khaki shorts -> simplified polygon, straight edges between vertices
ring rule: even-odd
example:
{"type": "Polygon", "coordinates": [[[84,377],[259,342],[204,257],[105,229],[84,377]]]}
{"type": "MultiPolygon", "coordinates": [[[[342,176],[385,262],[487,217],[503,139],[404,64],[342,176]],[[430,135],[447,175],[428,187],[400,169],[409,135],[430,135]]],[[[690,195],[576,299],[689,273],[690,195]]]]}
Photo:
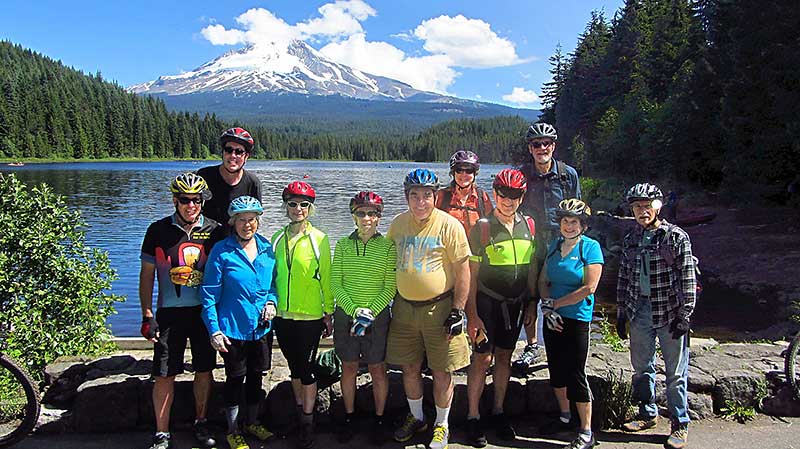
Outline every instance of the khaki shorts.
{"type": "Polygon", "coordinates": [[[433,371],[452,372],[467,366],[470,362],[470,349],[465,332],[449,341],[444,329],[443,324],[450,312],[452,305],[452,296],[448,299],[444,299],[432,304],[417,306],[412,305],[397,295],[394,300],[392,306],[392,319],[390,323],[387,345],[386,361],[391,364],[402,365],[418,363],[427,354],[428,365],[433,371]]]}

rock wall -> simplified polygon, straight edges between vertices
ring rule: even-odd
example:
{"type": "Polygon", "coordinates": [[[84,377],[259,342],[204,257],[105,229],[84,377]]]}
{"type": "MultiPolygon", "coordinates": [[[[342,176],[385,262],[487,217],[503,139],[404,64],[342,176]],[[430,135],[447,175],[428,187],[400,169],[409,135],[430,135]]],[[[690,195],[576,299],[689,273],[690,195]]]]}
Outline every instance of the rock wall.
{"type": "MultiPolygon", "coordinates": [[[[49,366],[46,373],[48,385],[43,398],[45,406],[39,427],[40,431],[63,432],[113,432],[154,427],[152,404],[151,353],[134,351],[91,360],[81,358],[60,360],[49,366]]],[[[764,394],[768,396],[763,402],[763,411],[774,415],[800,416],[800,406],[784,386],[782,353],[786,344],[719,344],[707,341],[692,347],[690,362],[689,389],[690,413],[693,419],[703,419],[718,413],[730,400],[745,405],[759,406],[764,394]]],[[[262,419],[278,433],[288,431],[294,420],[295,410],[288,369],[278,349],[273,354],[273,370],[263,379],[262,419]]],[[[512,377],[508,390],[505,409],[510,416],[557,412],[557,405],[549,384],[546,363],[542,363],[528,376],[512,377]]],[[[594,391],[602,391],[611,374],[629,383],[632,374],[628,352],[612,352],[606,345],[594,344],[586,368],[594,391]]],[[[191,360],[186,359],[186,373],[177,376],[171,417],[173,429],[189,428],[194,416],[191,360]]],[[[324,427],[344,414],[339,383],[320,391],[316,407],[318,424],[324,427]]],[[[387,416],[401,416],[407,409],[400,371],[390,370],[387,416]]],[[[456,425],[467,418],[466,373],[457,373],[451,422],[456,425]]],[[[222,425],[222,386],[225,377],[220,359],[214,374],[214,382],[208,418],[222,425]]],[[[358,411],[368,414],[373,412],[372,389],[369,373],[364,369],[359,376],[356,403],[358,411]]],[[[657,402],[665,408],[663,363],[657,362],[657,402]]],[[[483,414],[490,412],[493,391],[490,375],[481,405],[483,414]]],[[[425,406],[433,413],[431,377],[425,376],[425,406]]]]}

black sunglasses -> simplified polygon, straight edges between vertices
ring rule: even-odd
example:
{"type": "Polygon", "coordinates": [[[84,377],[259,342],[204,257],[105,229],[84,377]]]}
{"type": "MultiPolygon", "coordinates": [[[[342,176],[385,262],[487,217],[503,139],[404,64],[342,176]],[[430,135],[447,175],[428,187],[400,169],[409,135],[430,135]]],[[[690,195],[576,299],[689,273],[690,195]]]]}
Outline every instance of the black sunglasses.
{"type": "Polygon", "coordinates": [[[187,205],[191,203],[198,204],[202,204],[203,200],[199,197],[188,198],[190,197],[178,197],[178,200],[180,204],[187,205]]]}
{"type": "Polygon", "coordinates": [[[471,167],[455,167],[454,171],[457,173],[462,173],[473,174],[475,173],[475,169],[471,167]]]}
{"type": "Polygon", "coordinates": [[[536,149],[542,148],[546,148],[552,145],[554,141],[545,141],[547,142],[539,141],[531,141],[530,143],[529,141],[529,145],[536,149]]]}
{"type": "Polygon", "coordinates": [[[357,211],[352,214],[359,218],[363,218],[367,216],[371,217],[372,218],[377,217],[381,217],[381,213],[377,211],[357,211]]]}
{"type": "Polygon", "coordinates": [[[524,192],[520,190],[503,190],[497,189],[499,190],[496,190],[497,195],[502,198],[506,198],[514,200],[521,198],[524,192]]]}
{"type": "Polygon", "coordinates": [[[233,154],[237,156],[240,156],[245,154],[246,152],[247,151],[241,148],[236,148],[228,146],[225,146],[223,149],[224,152],[229,154],[233,154]]]}
{"type": "Polygon", "coordinates": [[[292,201],[290,201],[286,203],[289,208],[295,208],[299,205],[302,209],[307,209],[310,205],[311,203],[306,201],[300,202],[292,201]]]}

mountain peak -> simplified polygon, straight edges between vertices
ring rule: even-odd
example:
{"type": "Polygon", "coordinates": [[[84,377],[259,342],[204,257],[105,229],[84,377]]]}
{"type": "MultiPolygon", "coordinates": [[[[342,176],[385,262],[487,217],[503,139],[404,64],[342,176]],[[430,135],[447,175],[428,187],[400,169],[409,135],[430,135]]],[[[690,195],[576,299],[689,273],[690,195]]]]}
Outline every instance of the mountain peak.
{"type": "Polygon", "coordinates": [[[177,75],[162,76],[155,80],[132,86],[127,89],[135,93],[175,95],[210,92],[258,93],[263,92],[308,94],[315,95],[339,95],[360,99],[405,101],[418,94],[425,101],[453,101],[448,97],[417,90],[405,83],[388,78],[368,74],[328,59],[308,44],[300,40],[293,40],[282,44],[277,42],[252,44],[242,48],[229,51],[189,72],[177,75]]]}

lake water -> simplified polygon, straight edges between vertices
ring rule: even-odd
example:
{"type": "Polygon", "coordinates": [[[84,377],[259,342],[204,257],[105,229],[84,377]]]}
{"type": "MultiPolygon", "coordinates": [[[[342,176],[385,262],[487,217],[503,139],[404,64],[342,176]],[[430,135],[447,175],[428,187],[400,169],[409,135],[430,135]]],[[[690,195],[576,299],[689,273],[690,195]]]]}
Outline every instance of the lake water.
{"type": "MultiPolygon", "coordinates": [[[[59,194],[65,196],[70,207],[79,209],[87,226],[86,238],[89,245],[106,250],[119,277],[112,285],[113,293],[126,296],[129,300],[115,306],[118,313],[109,318],[113,333],[118,336],[138,336],[141,315],[138,296],[139,253],[148,224],[174,212],[168,187],[170,180],[179,173],[196,170],[213,162],[181,162],[128,162],[29,164],[22,167],[0,166],[0,172],[13,173],[28,185],[47,183],[59,194]]],[[[259,233],[268,236],[288,222],[280,208],[280,195],[285,185],[294,180],[306,179],[317,191],[317,215],[311,219],[314,225],[329,234],[332,246],[340,238],[348,235],[354,229],[348,207],[350,197],[359,190],[373,190],[382,195],[386,204],[380,231],[385,232],[392,217],[406,209],[402,186],[403,177],[414,168],[421,167],[432,169],[444,180],[449,180],[447,164],[299,161],[264,161],[250,160],[246,167],[261,179],[265,212],[259,233]]],[[[490,188],[493,175],[504,167],[497,165],[483,165],[477,182],[486,189],[490,188]]]]}

